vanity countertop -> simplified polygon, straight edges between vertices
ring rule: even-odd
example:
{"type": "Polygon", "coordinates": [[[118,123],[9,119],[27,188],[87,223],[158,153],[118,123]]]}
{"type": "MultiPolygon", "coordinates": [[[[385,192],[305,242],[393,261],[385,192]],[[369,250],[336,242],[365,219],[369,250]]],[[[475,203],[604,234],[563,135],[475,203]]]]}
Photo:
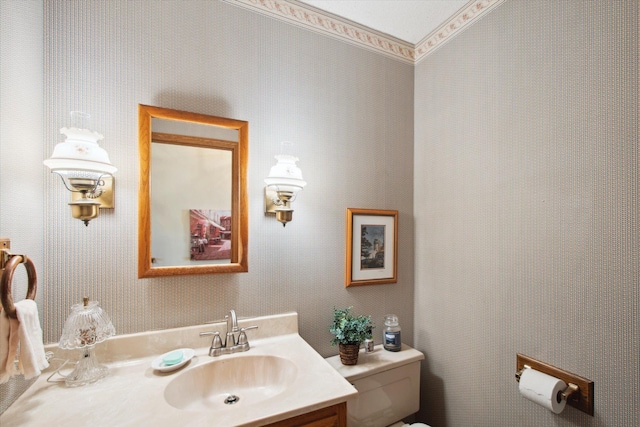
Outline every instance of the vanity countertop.
{"type": "MultiPolygon", "coordinates": [[[[212,357],[208,356],[209,339],[199,338],[199,331],[226,331],[224,323],[118,336],[96,346],[98,360],[110,368],[109,375],[95,383],[80,387],[69,388],[62,382],[51,383],[46,380],[60,363],[55,363],[0,416],[0,423],[3,427],[59,425],[68,427],[83,426],[173,426],[189,425],[230,427],[235,426],[260,426],[340,403],[358,392],[310,346],[297,333],[297,313],[238,320],[240,328],[257,324],[259,329],[247,331],[251,348],[248,352],[212,357]],[[285,357],[296,365],[298,373],[297,386],[288,388],[275,397],[244,408],[239,404],[214,411],[180,410],[167,403],[164,394],[166,386],[179,375],[204,364],[227,358],[252,356],[265,355],[285,357]],[[195,356],[182,368],[164,374],[150,367],[154,359],[166,352],[178,348],[194,348],[195,356]]],[[[56,353],[55,357],[69,358],[67,352],[51,347],[56,353]]]]}

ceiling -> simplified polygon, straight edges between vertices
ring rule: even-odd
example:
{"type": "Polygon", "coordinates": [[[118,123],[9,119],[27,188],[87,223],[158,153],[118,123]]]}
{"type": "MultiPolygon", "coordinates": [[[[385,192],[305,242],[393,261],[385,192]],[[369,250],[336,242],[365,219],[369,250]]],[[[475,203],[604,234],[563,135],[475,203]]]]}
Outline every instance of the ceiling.
{"type": "Polygon", "coordinates": [[[299,2],[344,18],[357,23],[415,45],[451,18],[468,4],[470,0],[299,0],[299,2]]]}

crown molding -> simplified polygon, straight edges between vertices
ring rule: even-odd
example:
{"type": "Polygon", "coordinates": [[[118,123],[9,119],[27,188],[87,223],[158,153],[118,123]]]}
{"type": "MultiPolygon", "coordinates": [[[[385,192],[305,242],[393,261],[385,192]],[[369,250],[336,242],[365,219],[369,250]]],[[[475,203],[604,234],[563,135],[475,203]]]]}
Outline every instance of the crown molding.
{"type": "Polygon", "coordinates": [[[408,63],[414,63],[414,45],[369,28],[332,14],[292,0],[224,0],[228,3],[243,7],[277,19],[321,33],[395,58],[408,63]]]}
{"type": "Polygon", "coordinates": [[[478,21],[480,17],[484,15],[505,1],[506,0],[473,0],[450,18],[450,19],[428,35],[421,41],[415,45],[414,52],[415,62],[417,63],[436,50],[453,37],[461,32],[472,24],[478,21]]]}
{"type": "Polygon", "coordinates": [[[293,0],[224,0],[225,2],[238,6],[317,32],[351,43],[396,59],[406,63],[415,64],[427,56],[488,12],[506,0],[473,0],[419,43],[415,45],[358,24],[352,21],[293,0]]]}

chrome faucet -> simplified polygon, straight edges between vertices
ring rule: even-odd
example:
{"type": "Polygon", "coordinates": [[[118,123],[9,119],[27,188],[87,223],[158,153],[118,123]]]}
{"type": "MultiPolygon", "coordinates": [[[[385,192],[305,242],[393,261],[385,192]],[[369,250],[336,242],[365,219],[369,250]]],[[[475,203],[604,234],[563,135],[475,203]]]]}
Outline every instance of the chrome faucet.
{"type": "Polygon", "coordinates": [[[236,312],[232,308],[225,317],[226,325],[226,331],[224,343],[222,341],[219,331],[201,332],[199,336],[208,336],[213,335],[212,342],[209,351],[209,356],[216,357],[222,354],[227,354],[246,351],[250,348],[246,334],[247,330],[259,328],[256,326],[251,326],[242,328],[238,328],[236,312]],[[234,333],[239,332],[237,340],[234,333]]]}
{"type": "Polygon", "coordinates": [[[234,309],[231,309],[225,317],[227,325],[226,335],[225,338],[224,347],[232,347],[236,345],[235,333],[238,332],[237,317],[234,309]]]}

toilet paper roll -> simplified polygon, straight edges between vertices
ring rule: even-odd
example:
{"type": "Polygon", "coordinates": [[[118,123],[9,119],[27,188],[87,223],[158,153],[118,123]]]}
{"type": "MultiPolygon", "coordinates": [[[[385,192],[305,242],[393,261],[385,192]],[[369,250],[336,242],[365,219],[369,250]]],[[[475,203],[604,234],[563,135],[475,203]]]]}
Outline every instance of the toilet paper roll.
{"type": "Polygon", "coordinates": [[[535,370],[530,368],[526,368],[520,377],[519,386],[519,390],[522,395],[528,399],[548,409],[557,414],[561,413],[564,409],[566,405],[566,401],[562,399],[560,393],[566,389],[567,385],[563,380],[557,378],[535,370]]]}

